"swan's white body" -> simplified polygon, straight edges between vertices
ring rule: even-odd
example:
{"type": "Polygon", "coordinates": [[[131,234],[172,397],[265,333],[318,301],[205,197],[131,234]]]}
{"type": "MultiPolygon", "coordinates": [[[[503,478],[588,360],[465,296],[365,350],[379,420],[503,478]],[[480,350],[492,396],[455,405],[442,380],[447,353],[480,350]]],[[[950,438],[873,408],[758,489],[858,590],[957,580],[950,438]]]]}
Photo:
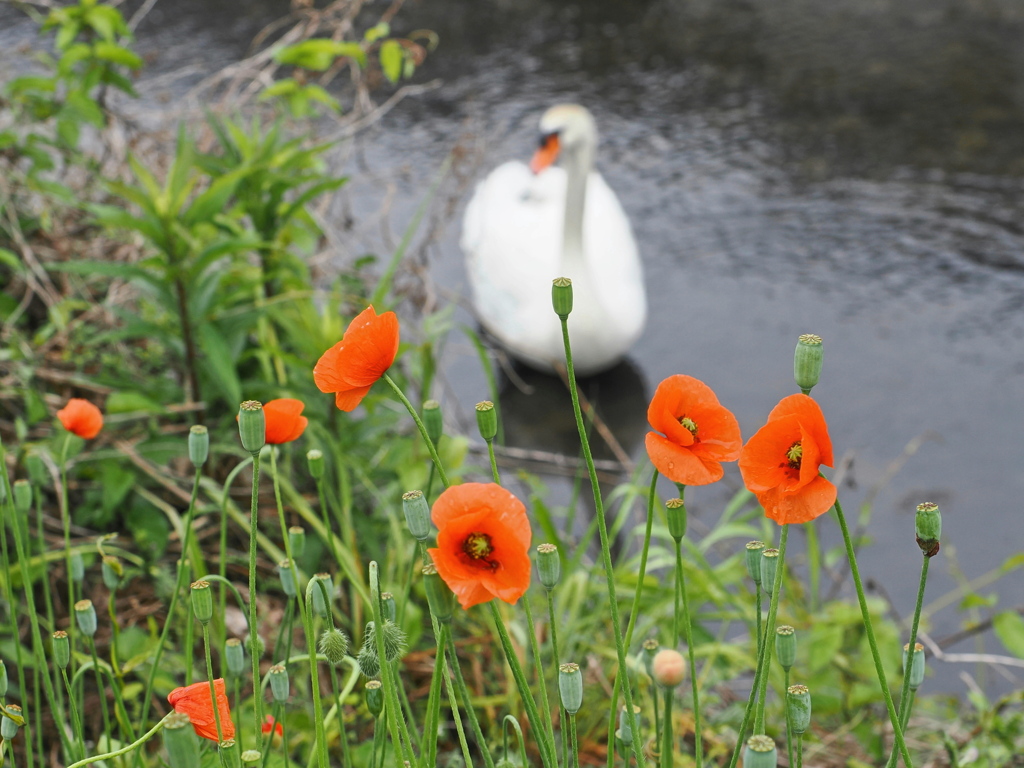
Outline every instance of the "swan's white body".
{"type": "Polygon", "coordinates": [[[628,220],[618,200],[601,176],[591,169],[596,137],[589,114],[582,107],[566,106],[552,108],[542,121],[542,130],[561,135],[563,168],[548,168],[535,175],[524,163],[508,162],[497,168],[479,185],[465,212],[462,240],[476,311],[483,325],[519,360],[545,371],[564,358],[560,324],[551,304],[551,280],[564,276],[573,280],[574,305],[569,324],[575,370],[582,375],[593,374],[616,363],[640,336],[646,317],[646,300],[638,251],[628,220]]]}

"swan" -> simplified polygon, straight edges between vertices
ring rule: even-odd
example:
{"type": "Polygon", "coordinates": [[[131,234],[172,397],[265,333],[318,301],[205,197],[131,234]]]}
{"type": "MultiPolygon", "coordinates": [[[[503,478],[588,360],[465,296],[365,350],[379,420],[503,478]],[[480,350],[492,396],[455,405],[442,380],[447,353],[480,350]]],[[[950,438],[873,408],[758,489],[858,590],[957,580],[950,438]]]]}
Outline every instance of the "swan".
{"type": "Polygon", "coordinates": [[[643,330],[647,310],[640,257],[630,224],[614,192],[593,168],[598,136],[592,113],[580,105],[564,104],[550,107],[540,119],[540,145],[529,167],[520,162],[505,162],[489,174],[478,186],[465,212],[461,242],[477,315],[482,324],[514,357],[539,370],[551,371],[564,357],[560,323],[551,306],[551,280],[564,275],[573,281],[574,307],[568,323],[576,373],[586,376],[609,368],[628,352],[643,330]],[[562,167],[552,167],[557,158],[562,167]]]}

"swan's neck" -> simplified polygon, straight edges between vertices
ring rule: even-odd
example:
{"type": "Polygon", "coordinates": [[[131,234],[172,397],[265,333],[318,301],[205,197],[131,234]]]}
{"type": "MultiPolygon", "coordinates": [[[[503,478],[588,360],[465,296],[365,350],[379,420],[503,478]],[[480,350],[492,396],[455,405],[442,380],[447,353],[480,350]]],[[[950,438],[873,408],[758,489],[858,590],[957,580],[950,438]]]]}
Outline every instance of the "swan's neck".
{"type": "Polygon", "coordinates": [[[594,147],[583,144],[563,154],[563,165],[566,171],[567,183],[563,235],[562,268],[565,275],[575,280],[584,278],[583,224],[587,183],[593,164],[594,147]]]}

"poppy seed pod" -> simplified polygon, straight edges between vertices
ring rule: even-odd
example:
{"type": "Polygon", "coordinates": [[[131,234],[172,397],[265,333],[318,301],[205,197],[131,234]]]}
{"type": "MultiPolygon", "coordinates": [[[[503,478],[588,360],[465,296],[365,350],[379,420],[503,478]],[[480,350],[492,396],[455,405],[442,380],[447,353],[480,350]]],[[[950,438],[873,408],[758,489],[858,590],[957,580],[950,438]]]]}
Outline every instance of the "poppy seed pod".
{"type": "Polygon", "coordinates": [[[199,755],[199,742],[194,730],[191,725],[189,716],[185,713],[176,711],[169,714],[164,721],[163,740],[168,756],[168,763],[171,768],[193,768],[200,764],[199,755]]]}
{"type": "MultiPolygon", "coordinates": [[[[925,669],[926,665],[925,661],[924,646],[920,643],[915,643],[909,676],[909,686],[911,690],[916,691],[922,683],[925,675],[925,669]]],[[[907,653],[910,647],[909,643],[904,645],[903,649],[902,658],[904,672],[906,675],[906,663],[907,653]]]]}
{"type": "Polygon", "coordinates": [[[421,490],[413,490],[403,494],[402,501],[404,515],[411,535],[419,541],[424,541],[429,537],[431,526],[429,505],[421,490]]]}
{"type": "Polygon", "coordinates": [[[230,638],[225,641],[225,663],[228,674],[233,677],[241,677],[245,669],[245,652],[241,641],[237,638],[230,638]]]}
{"type": "Polygon", "coordinates": [[[339,666],[344,660],[348,650],[349,640],[346,634],[342,631],[336,628],[331,628],[324,631],[320,636],[318,645],[320,653],[324,655],[332,666],[339,666]]]}
{"type": "Polygon", "coordinates": [[[941,535],[941,515],[938,505],[931,502],[925,502],[917,506],[915,520],[916,540],[925,557],[932,557],[939,552],[939,542],[941,535]]]}
{"type": "Polygon", "coordinates": [[[475,407],[477,423],[481,437],[488,442],[492,442],[497,433],[497,415],[493,402],[486,400],[477,403],[475,407]]]}
{"type": "Polygon", "coordinates": [[[201,468],[207,460],[209,452],[209,435],[207,427],[203,425],[193,425],[190,429],[188,437],[188,454],[190,461],[196,469],[201,468]]]}
{"type": "Polygon", "coordinates": [[[766,735],[761,734],[752,736],[747,741],[744,749],[743,764],[744,768],[777,768],[777,752],[774,740],[766,735]]]}
{"type": "Polygon", "coordinates": [[[77,624],[81,632],[91,638],[94,636],[97,630],[97,615],[95,609],[91,600],[85,599],[75,603],[74,608],[77,624]]]}
{"type": "Polygon", "coordinates": [[[313,577],[306,590],[311,593],[311,600],[313,608],[317,615],[324,619],[328,618],[330,611],[330,601],[333,595],[334,587],[332,576],[328,573],[318,573],[313,577]]]}
{"type": "Polygon", "coordinates": [[[311,449],[306,453],[308,472],[313,479],[318,481],[323,478],[325,469],[323,453],[320,449],[311,449]]]}
{"type": "Polygon", "coordinates": [[[14,505],[17,512],[22,515],[26,514],[31,510],[32,500],[32,487],[28,480],[20,479],[13,482],[13,493],[14,505]]]}
{"type": "Polygon", "coordinates": [[[254,400],[248,400],[241,403],[239,408],[238,425],[241,442],[244,449],[255,456],[264,447],[266,440],[266,426],[262,403],[254,400]]]}
{"type": "Polygon", "coordinates": [[[71,578],[76,582],[83,582],[85,571],[84,560],[81,553],[76,552],[71,555],[70,561],[71,569],[71,578]]]}
{"type": "Polygon", "coordinates": [[[277,570],[281,583],[282,590],[288,598],[293,598],[297,596],[296,586],[293,573],[291,569],[291,562],[288,558],[278,563],[277,570]]]}
{"type": "Polygon", "coordinates": [[[287,668],[281,664],[274,664],[269,671],[269,681],[273,697],[275,702],[285,702],[289,698],[290,692],[290,683],[287,668]]]}
{"type": "Polygon", "coordinates": [[[236,748],[236,740],[233,738],[228,738],[218,744],[218,754],[222,768],[240,768],[241,764],[239,754],[236,748]]]}
{"type": "Polygon", "coordinates": [[[555,313],[562,319],[566,319],[572,311],[573,305],[573,294],[572,281],[568,278],[564,277],[560,277],[553,280],[552,287],[552,302],[555,313]]]}
{"type": "Polygon", "coordinates": [[[787,690],[787,706],[791,722],[792,731],[796,734],[802,734],[809,728],[811,717],[811,700],[808,687],[800,684],[790,686],[787,690]]]}
{"type": "Polygon", "coordinates": [[[119,587],[123,573],[123,568],[118,558],[107,555],[102,558],[102,565],[101,569],[103,581],[108,590],[113,591],[119,587]]]}
{"type": "Polygon", "coordinates": [[[537,554],[537,564],[540,581],[545,588],[550,591],[560,582],[561,564],[556,545],[549,543],[542,543],[536,548],[537,554]]]}
{"type": "MultiPolygon", "coordinates": [[[[632,728],[630,728],[627,705],[623,705],[620,710],[619,714],[617,735],[626,746],[631,745],[633,740],[632,728]]],[[[639,728],[640,726],[640,719],[641,707],[634,705],[633,709],[633,713],[639,728]]]]}
{"type": "Polygon", "coordinates": [[[652,662],[652,676],[656,683],[664,688],[673,688],[681,684],[687,675],[687,663],[684,657],[677,651],[673,649],[662,649],[655,656],[652,662]]]}
{"type": "Polygon", "coordinates": [[[763,541],[749,541],[745,546],[745,562],[748,574],[757,585],[761,585],[761,554],[766,546],[763,541]]]}
{"type": "Polygon", "coordinates": [[[367,707],[373,717],[376,718],[380,717],[384,706],[384,698],[380,681],[374,680],[370,680],[365,685],[364,694],[367,707]]]}
{"type": "Polygon", "coordinates": [[[674,540],[678,542],[686,535],[687,525],[687,513],[684,502],[682,498],[674,498],[666,501],[665,504],[669,531],[674,540]]]}
{"type": "Polygon", "coordinates": [[[792,668],[795,662],[797,646],[795,630],[792,626],[786,625],[781,625],[776,628],[775,648],[779,664],[787,671],[792,668]]]}
{"type": "MultiPolygon", "coordinates": [[[[54,659],[58,666],[62,669],[66,669],[70,662],[70,643],[68,633],[62,630],[57,630],[52,635],[52,647],[54,659]]],[[[4,685],[2,687],[6,690],[6,670],[3,674],[4,685]]],[[[1,697],[4,692],[0,692],[1,697]]]]}
{"type": "MultiPolygon", "coordinates": [[[[9,684],[9,679],[5,664],[1,658],[0,661],[0,698],[6,696],[9,684]]],[[[67,636],[65,631],[64,636],[66,640],[67,636]]],[[[55,658],[56,656],[56,650],[55,652],[55,658]]]]}
{"type": "Polygon", "coordinates": [[[292,557],[299,558],[304,554],[306,545],[306,531],[300,526],[293,526],[288,529],[289,545],[292,557]]]}
{"type": "Polygon", "coordinates": [[[213,612],[213,599],[212,590],[209,582],[201,580],[191,583],[191,603],[193,612],[198,620],[204,625],[208,624],[212,618],[213,612]]]}
{"type": "Polygon", "coordinates": [[[812,388],[818,383],[822,369],[823,355],[823,346],[821,337],[814,334],[803,334],[798,338],[794,358],[794,376],[797,386],[802,390],[803,394],[809,394],[812,388]]]}
{"type": "Polygon", "coordinates": [[[18,717],[22,717],[22,707],[12,704],[6,704],[6,711],[0,719],[0,735],[6,740],[11,740],[16,736],[20,725],[16,720],[12,719],[8,714],[18,717]]]}
{"type": "Polygon", "coordinates": [[[778,566],[779,556],[779,550],[774,548],[767,548],[762,551],[760,567],[761,569],[761,582],[764,589],[768,591],[772,591],[778,566]]]}
{"type": "Polygon", "coordinates": [[[262,757],[260,750],[253,749],[249,749],[242,752],[240,757],[241,761],[244,765],[252,765],[260,762],[262,757]]]}
{"type": "Polygon", "coordinates": [[[653,673],[652,668],[653,660],[659,649],[659,644],[657,640],[653,638],[648,638],[642,643],[643,655],[643,660],[646,672],[653,680],[653,673]]]}
{"type": "Polygon", "coordinates": [[[422,419],[428,436],[432,442],[436,446],[440,439],[443,433],[443,417],[438,401],[432,399],[424,402],[422,408],[422,419]]]}
{"type": "Polygon", "coordinates": [[[583,702],[583,677],[578,664],[570,662],[559,665],[558,687],[562,706],[570,715],[575,715],[581,707],[583,702]]]}
{"type": "Polygon", "coordinates": [[[424,578],[424,587],[430,611],[440,624],[450,621],[452,615],[453,601],[453,594],[447,585],[438,574],[436,567],[431,563],[424,566],[422,570],[424,578]]]}

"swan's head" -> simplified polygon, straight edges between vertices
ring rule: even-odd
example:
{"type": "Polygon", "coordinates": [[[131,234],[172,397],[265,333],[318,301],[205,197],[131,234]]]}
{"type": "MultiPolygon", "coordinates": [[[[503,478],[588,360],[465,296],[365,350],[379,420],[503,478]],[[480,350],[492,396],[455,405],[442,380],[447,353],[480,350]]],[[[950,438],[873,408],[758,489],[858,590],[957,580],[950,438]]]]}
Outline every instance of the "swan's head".
{"type": "Polygon", "coordinates": [[[534,173],[538,173],[552,164],[562,154],[574,154],[581,153],[592,156],[597,143],[597,129],[592,115],[585,107],[575,104],[561,104],[552,107],[545,112],[540,121],[540,145],[531,162],[530,166],[534,173]]]}

